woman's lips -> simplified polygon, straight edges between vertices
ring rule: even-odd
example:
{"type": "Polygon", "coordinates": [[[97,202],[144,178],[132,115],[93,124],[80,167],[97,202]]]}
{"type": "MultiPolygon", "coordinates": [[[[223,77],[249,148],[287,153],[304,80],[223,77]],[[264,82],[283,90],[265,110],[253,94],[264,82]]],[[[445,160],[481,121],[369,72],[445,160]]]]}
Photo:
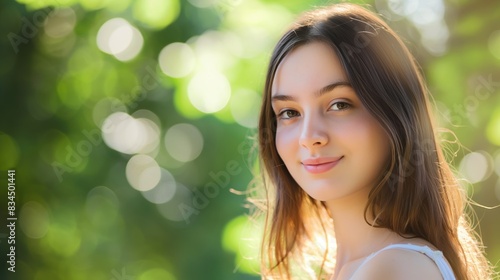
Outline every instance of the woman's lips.
{"type": "Polygon", "coordinates": [[[315,174],[323,173],[331,169],[339,163],[339,161],[344,157],[342,156],[343,157],[313,158],[307,159],[303,161],[302,162],[303,165],[306,171],[315,174]]]}

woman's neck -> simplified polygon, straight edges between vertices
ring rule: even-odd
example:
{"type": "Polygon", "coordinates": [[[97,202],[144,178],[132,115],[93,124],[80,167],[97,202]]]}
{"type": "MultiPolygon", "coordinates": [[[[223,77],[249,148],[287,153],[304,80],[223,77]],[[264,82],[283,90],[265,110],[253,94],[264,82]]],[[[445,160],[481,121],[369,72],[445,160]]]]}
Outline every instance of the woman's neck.
{"type": "Polygon", "coordinates": [[[335,237],[337,244],[337,258],[336,256],[337,269],[339,269],[345,264],[364,257],[390,244],[401,240],[401,237],[390,230],[385,228],[378,228],[370,226],[364,219],[364,210],[368,200],[368,191],[363,190],[343,198],[333,201],[325,202],[332,216],[335,233],[335,237]]]}

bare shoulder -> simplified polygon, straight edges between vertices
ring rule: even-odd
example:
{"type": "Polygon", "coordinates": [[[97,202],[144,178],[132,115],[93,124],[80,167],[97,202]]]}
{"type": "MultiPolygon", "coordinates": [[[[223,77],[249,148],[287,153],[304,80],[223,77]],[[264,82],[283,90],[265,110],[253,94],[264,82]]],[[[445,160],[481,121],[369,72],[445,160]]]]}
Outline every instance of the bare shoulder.
{"type": "Polygon", "coordinates": [[[442,276],[440,271],[434,261],[425,255],[419,252],[397,248],[393,248],[381,252],[374,257],[362,266],[356,274],[354,279],[359,280],[369,279],[374,280],[397,280],[401,279],[412,280],[422,279],[435,280],[441,280],[442,276]]]}

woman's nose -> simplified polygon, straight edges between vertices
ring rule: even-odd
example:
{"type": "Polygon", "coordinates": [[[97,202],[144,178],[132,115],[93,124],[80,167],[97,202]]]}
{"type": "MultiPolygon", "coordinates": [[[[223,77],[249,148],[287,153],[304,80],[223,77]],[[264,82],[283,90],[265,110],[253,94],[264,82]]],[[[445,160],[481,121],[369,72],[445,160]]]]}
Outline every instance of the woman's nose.
{"type": "Polygon", "coordinates": [[[328,142],[328,137],[327,128],[320,118],[311,116],[304,119],[300,137],[299,144],[303,146],[308,149],[311,149],[323,146],[328,142]]]}

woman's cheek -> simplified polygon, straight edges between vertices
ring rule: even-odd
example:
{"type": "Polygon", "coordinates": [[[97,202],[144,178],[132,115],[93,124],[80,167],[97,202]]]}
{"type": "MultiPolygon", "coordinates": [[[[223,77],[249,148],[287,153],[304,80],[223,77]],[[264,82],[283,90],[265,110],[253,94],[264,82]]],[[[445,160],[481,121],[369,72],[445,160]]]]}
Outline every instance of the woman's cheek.
{"type": "Polygon", "coordinates": [[[278,128],[277,132],[276,133],[276,147],[279,154],[283,161],[285,161],[290,157],[292,152],[294,149],[294,144],[298,144],[298,140],[294,135],[294,131],[288,127],[284,127],[282,128],[278,128]]]}
{"type": "Polygon", "coordinates": [[[287,144],[285,140],[286,138],[286,133],[284,133],[282,129],[279,129],[276,134],[276,145],[278,152],[282,153],[281,152],[283,149],[284,151],[284,147],[287,144]]]}

